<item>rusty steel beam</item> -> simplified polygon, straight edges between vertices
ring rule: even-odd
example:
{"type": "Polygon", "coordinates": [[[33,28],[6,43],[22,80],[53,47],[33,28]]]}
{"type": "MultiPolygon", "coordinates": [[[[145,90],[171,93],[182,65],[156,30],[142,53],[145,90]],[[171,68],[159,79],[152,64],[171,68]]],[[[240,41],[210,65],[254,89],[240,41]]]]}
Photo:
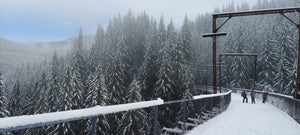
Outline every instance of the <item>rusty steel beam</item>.
{"type": "Polygon", "coordinates": [[[296,79],[296,85],[294,97],[300,99],[300,92],[299,88],[300,82],[300,55],[299,57],[300,53],[300,12],[299,10],[297,11],[299,16],[298,15],[299,19],[299,24],[297,25],[298,31],[298,46],[297,61],[297,67],[296,76],[297,74],[296,79]]]}
{"type": "Polygon", "coordinates": [[[224,25],[226,24],[224,23],[226,23],[233,17],[228,17],[217,29],[216,27],[217,31],[224,25]]]}
{"type": "Polygon", "coordinates": [[[221,53],[218,55],[223,56],[257,56],[257,54],[247,53],[221,53]]]}
{"type": "Polygon", "coordinates": [[[216,71],[217,73],[216,68],[216,37],[219,36],[226,36],[226,33],[217,33],[218,30],[217,29],[215,23],[216,25],[216,18],[214,18],[213,21],[214,22],[213,25],[214,23],[213,28],[213,33],[205,34],[201,36],[206,37],[212,37],[213,39],[213,86],[214,94],[218,93],[217,92],[217,86],[216,79],[217,81],[216,76],[217,75],[216,71]]]}
{"type": "MultiPolygon", "coordinates": [[[[226,66],[224,65],[219,66],[221,65],[219,64],[218,64],[217,67],[224,67],[226,66]]],[[[213,65],[207,65],[207,67],[213,67],[213,65]]]]}
{"type": "Polygon", "coordinates": [[[236,12],[226,13],[221,13],[213,14],[213,17],[218,18],[234,17],[243,16],[259,15],[274,14],[287,13],[296,12],[300,12],[300,7],[295,7],[297,8],[292,8],[276,9],[263,10],[249,11],[236,12]]]}
{"type": "MultiPolygon", "coordinates": [[[[217,81],[216,74],[217,76],[216,65],[216,38],[218,37],[214,36],[213,39],[213,90],[215,95],[217,92],[217,84],[216,79],[217,81]]],[[[213,33],[217,33],[218,29],[216,27],[216,19],[218,18],[213,18],[213,33]]]]}
{"type": "Polygon", "coordinates": [[[208,37],[221,36],[226,36],[227,33],[221,32],[223,33],[211,33],[203,34],[202,37],[208,37]]]}

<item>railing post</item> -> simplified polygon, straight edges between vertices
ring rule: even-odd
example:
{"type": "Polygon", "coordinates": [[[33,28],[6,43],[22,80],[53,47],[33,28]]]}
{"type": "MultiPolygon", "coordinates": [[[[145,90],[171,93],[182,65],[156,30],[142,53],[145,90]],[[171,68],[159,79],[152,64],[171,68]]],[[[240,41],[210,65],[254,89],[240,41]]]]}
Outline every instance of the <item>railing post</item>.
{"type": "Polygon", "coordinates": [[[92,124],[91,135],[95,135],[96,133],[96,123],[97,117],[93,117],[92,120],[92,124]]]}
{"type": "Polygon", "coordinates": [[[183,124],[184,122],[183,129],[183,133],[187,132],[186,131],[186,110],[187,104],[186,106],[186,101],[184,101],[183,104],[183,124]]]}
{"type": "Polygon", "coordinates": [[[211,103],[211,114],[213,117],[213,97],[210,97],[211,101],[210,105],[211,103]]]}
{"type": "Polygon", "coordinates": [[[299,115],[297,113],[297,103],[294,99],[294,108],[295,106],[294,111],[294,116],[296,119],[298,123],[299,117],[299,115]]]}
{"type": "Polygon", "coordinates": [[[158,110],[158,106],[154,106],[154,117],[153,130],[153,135],[156,135],[157,129],[157,116],[158,110]]]}
{"type": "Polygon", "coordinates": [[[219,113],[221,113],[222,112],[221,107],[222,106],[223,106],[222,100],[222,96],[218,97],[219,99],[219,113]],[[221,106],[221,104],[222,104],[222,105],[221,106]]]}

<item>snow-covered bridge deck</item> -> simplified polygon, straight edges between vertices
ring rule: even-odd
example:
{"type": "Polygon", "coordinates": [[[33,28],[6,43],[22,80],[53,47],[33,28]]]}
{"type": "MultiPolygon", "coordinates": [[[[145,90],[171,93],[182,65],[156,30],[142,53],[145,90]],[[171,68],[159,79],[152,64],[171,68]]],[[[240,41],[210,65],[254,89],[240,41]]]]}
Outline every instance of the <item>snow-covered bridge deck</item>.
{"type": "Polygon", "coordinates": [[[232,93],[232,100],[227,110],[214,118],[188,132],[187,135],[300,135],[300,125],[293,119],[288,115],[275,107],[267,103],[263,104],[260,100],[256,101],[256,104],[251,104],[251,100],[248,96],[248,103],[242,103],[242,98],[240,95],[232,93]]]}

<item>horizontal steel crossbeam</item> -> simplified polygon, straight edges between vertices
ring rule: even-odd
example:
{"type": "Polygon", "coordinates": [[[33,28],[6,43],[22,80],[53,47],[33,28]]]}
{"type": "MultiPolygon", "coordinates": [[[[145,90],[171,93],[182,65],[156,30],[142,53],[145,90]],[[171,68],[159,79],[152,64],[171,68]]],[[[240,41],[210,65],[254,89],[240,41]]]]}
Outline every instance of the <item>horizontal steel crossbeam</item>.
{"type": "Polygon", "coordinates": [[[285,13],[296,12],[300,12],[300,7],[296,7],[298,8],[293,8],[277,9],[262,10],[250,11],[237,12],[225,13],[221,13],[213,14],[213,18],[218,18],[233,17],[242,16],[259,15],[272,14],[281,13],[279,14],[285,13]]]}
{"type": "Polygon", "coordinates": [[[221,53],[218,55],[223,56],[257,56],[257,54],[245,53],[221,53]]]}

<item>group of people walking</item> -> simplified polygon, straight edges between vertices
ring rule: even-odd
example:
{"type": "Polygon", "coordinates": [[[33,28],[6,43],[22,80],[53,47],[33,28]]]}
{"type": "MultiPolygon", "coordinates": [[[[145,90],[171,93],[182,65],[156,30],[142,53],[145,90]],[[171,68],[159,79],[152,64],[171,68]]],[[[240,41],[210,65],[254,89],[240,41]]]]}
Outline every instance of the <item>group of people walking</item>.
{"type": "MultiPolygon", "coordinates": [[[[256,93],[253,89],[250,93],[251,101],[252,104],[255,104],[255,99],[256,93]]],[[[243,104],[246,100],[246,103],[248,103],[248,99],[246,90],[244,90],[241,94],[241,95],[243,98],[243,104]]],[[[266,101],[269,90],[268,90],[262,94],[263,99],[263,103],[265,103],[265,101],[266,101]]]]}

